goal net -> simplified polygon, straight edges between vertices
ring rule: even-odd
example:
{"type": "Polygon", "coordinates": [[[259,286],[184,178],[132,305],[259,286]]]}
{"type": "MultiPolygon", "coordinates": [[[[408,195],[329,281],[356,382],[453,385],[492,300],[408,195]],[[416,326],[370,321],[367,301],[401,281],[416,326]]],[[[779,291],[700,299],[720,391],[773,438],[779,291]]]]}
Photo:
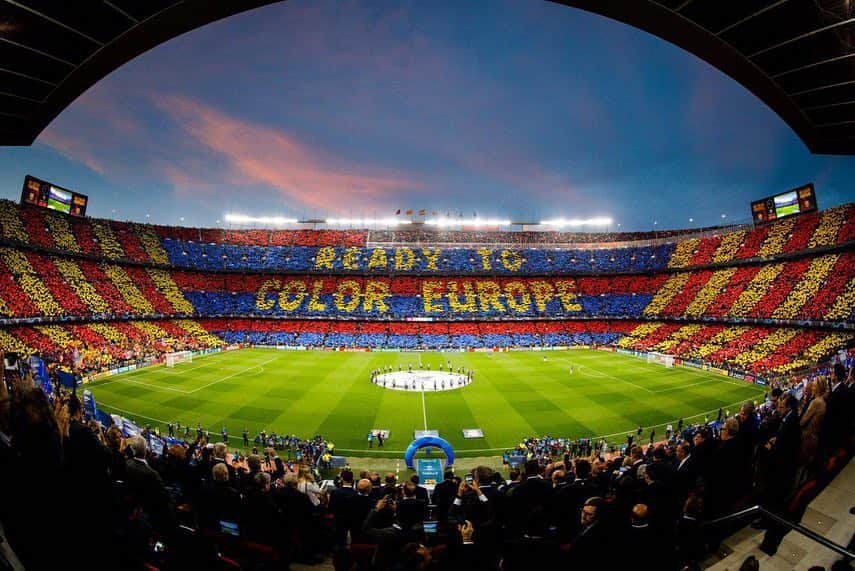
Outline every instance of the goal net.
{"type": "Polygon", "coordinates": [[[667,368],[672,368],[673,366],[674,357],[671,355],[667,355],[659,353],[648,353],[647,358],[647,363],[654,363],[658,364],[663,365],[667,368]]]}
{"type": "Polygon", "coordinates": [[[165,355],[165,362],[167,367],[174,367],[176,364],[184,362],[192,362],[192,352],[188,351],[182,351],[180,352],[169,353],[165,355]]]}

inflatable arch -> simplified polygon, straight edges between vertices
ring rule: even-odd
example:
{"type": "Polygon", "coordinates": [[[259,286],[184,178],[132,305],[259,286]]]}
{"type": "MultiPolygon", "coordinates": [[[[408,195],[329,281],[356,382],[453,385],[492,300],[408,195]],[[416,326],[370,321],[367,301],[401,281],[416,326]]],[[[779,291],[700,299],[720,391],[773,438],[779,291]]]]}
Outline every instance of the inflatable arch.
{"type": "Polygon", "coordinates": [[[417,451],[422,448],[431,447],[438,447],[445,453],[447,461],[446,467],[452,466],[454,462],[454,452],[452,447],[449,442],[437,436],[424,436],[413,441],[408,447],[405,453],[405,461],[408,468],[412,469],[414,457],[417,451]]]}

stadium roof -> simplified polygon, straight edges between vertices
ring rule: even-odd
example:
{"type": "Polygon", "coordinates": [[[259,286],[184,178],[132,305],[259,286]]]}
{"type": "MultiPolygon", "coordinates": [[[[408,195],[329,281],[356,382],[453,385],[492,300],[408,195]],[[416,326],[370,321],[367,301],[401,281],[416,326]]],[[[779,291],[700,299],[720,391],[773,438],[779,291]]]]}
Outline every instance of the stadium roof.
{"type": "MultiPolygon", "coordinates": [[[[698,56],[742,84],[785,120],[814,154],[855,154],[855,19],[850,0],[550,0],[613,18],[658,36],[698,56]]],[[[279,0],[90,0],[79,2],[57,2],[53,0],[0,0],[0,145],[30,145],[44,128],[85,90],[130,59],[174,37],[219,19],[279,0]]]]}

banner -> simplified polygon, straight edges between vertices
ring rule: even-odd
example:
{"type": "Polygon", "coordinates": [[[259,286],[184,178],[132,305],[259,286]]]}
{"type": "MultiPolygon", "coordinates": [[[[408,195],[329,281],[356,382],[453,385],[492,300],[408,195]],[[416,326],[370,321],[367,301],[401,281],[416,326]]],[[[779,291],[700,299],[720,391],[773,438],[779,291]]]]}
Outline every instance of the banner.
{"type": "Polygon", "coordinates": [[[435,485],[442,481],[443,479],[441,460],[438,458],[432,458],[430,459],[417,459],[417,471],[421,484],[426,486],[431,485],[435,485]]]}
{"type": "Polygon", "coordinates": [[[83,406],[84,412],[84,416],[89,419],[97,419],[98,416],[96,403],[93,394],[88,390],[84,390],[83,406]]]}
{"type": "Polygon", "coordinates": [[[129,420],[121,416],[121,422],[119,425],[125,437],[136,436],[140,435],[141,430],[136,424],[129,420]]]}
{"type": "Polygon", "coordinates": [[[73,389],[77,386],[77,382],[74,374],[62,371],[58,371],[58,378],[61,386],[66,388],[73,389]]]}
{"type": "Polygon", "coordinates": [[[30,357],[30,366],[34,377],[34,381],[38,382],[45,394],[50,395],[53,391],[53,385],[49,377],[44,361],[34,355],[30,357]]]}

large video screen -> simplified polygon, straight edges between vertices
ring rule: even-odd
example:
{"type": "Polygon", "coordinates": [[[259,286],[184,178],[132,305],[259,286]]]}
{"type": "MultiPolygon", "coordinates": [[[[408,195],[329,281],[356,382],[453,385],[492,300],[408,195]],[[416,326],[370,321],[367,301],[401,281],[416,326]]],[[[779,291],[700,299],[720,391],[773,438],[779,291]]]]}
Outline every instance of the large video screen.
{"type": "Polygon", "coordinates": [[[73,216],[81,217],[85,216],[88,203],[87,196],[60,187],[27,174],[24,182],[21,200],[21,204],[29,204],[56,211],[73,216]]]}
{"type": "Polygon", "coordinates": [[[752,215],[755,224],[762,223],[793,215],[818,210],[814,186],[811,182],[801,187],[751,203],[752,215]]]}

